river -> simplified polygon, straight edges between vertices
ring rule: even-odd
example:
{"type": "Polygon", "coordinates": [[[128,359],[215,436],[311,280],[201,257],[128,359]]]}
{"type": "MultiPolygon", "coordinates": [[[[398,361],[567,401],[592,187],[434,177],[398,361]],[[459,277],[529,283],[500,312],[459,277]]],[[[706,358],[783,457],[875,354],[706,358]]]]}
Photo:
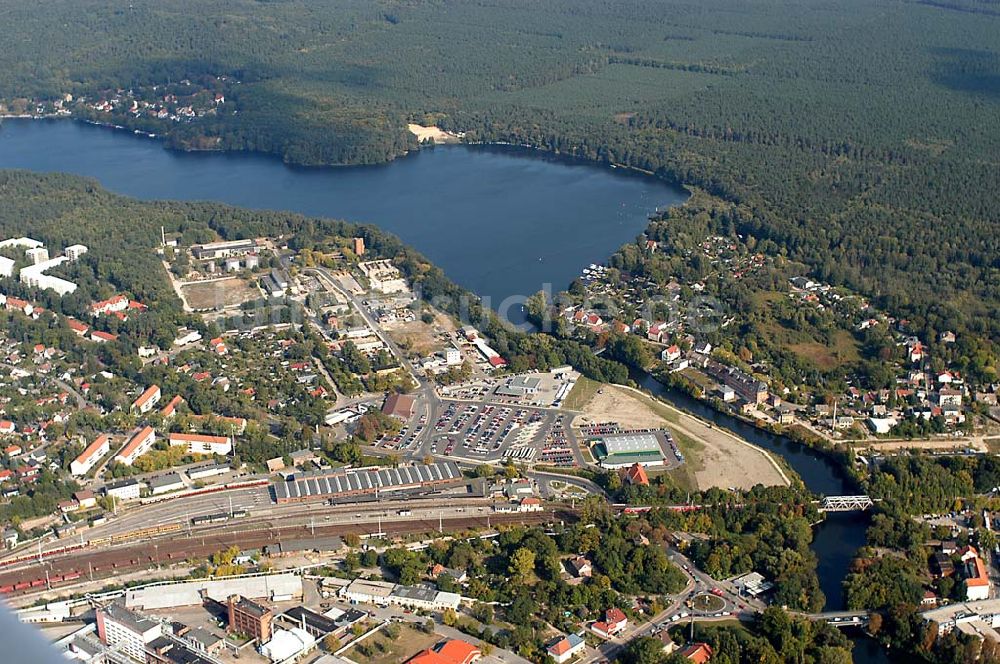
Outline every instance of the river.
{"type": "Polygon", "coordinates": [[[443,146],[413,153],[386,165],[343,168],[294,168],[268,156],[239,153],[187,153],[165,150],[158,141],[115,130],[64,120],[41,121],[11,120],[0,127],[0,168],[69,172],[96,178],[108,190],[142,199],[211,200],[245,207],[278,210],[371,223],[395,234],[440,266],[451,279],[477,294],[513,323],[524,322],[520,302],[549,284],[554,292],[565,288],[590,263],[603,263],[612,252],[644,231],[653,209],[683,203],[688,194],[659,180],[623,169],[613,169],[518,148],[443,146]]]}
{"type": "MultiPolygon", "coordinates": [[[[440,266],[451,279],[482,296],[511,321],[523,322],[520,300],[549,284],[554,292],[564,288],[587,264],[603,262],[609,254],[644,231],[653,208],[682,203],[687,193],[652,178],[522,149],[454,146],[423,150],[383,166],[340,168],[292,168],[271,157],[250,154],[182,153],[164,150],[157,141],[72,121],[7,121],[0,128],[0,168],[69,172],[94,178],[111,191],[143,199],[212,200],[246,207],[283,210],[371,223],[392,232],[440,266]]],[[[642,386],[786,459],[813,492],[829,495],[854,493],[838,466],[821,454],[717,412],[686,395],[670,390],[646,375],[642,386]]],[[[831,515],[816,531],[813,548],[819,559],[819,579],[830,609],[843,608],[841,583],[856,549],[864,543],[865,516],[831,515]]],[[[861,640],[854,653],[857,662],[878,663],[887,661],[880,650],[861,640]]]]}
{"type": "MultiPolygon", "coordinates": [[[[788,439],[759,429],[739,419],[720,412],[680,391],[668,388],[648,374],[633,372],[633,378],[639,385],[676,406],[733,432],[744,439],[784,458],[812,492],[825,495],[848,495],[856,493],[856,488],[839,466],[825,455],[788,439]]],[[[828,514],[826,520],[815,528],[814,539],[811,547],[818,557],[817,575],[826,599],[824,610],[840,610],[846,608],[842,584],[858,548],[864,545],[868,518],[865,514],[828,514]]],[[[890,661],[887,654],[871,639],[858,635],[852,635],[855,646],[853,654],[854,661],[859,664],[885,664],[890,661]]]]}

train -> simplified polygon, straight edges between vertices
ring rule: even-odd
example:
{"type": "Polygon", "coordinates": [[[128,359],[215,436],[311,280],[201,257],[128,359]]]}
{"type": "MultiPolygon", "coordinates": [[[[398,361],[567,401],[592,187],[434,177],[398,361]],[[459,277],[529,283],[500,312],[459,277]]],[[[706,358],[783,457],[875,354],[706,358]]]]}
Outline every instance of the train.
{"type": "Polygon", "coordinates": [[[225,522],[234,518],[244,518],[249,516],[249,511],[245,509],[239,509],[232,512],[224,512],[205,515],[197,516],[191,518],[191,524],[195,526],[207,524],[225,522]]]}
{"type": "Polygon", "coordinates": [[[60,575],[50,576],[48,579],[44,578],[38,578],[30,581],[26,581],[0,586],[0,595],[4,595],[16,592],[44,587],[69,582],[80,578],[81,574],[75,571],[60,575]]]}

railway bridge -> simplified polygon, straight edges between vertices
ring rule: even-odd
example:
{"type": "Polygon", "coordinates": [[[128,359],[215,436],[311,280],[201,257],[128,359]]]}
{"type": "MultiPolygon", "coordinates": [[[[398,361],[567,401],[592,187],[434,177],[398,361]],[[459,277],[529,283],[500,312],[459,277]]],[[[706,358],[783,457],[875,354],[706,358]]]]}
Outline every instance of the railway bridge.
{"type": "Polygon", "coordinates": [[[869,509],[873,506],[875,501],[869,495],[846,495],[842,496],[825,496],[822,501],[817,501],[819,505],[819,511],[824,512],[846,512],[865,511],[869,509]]]}

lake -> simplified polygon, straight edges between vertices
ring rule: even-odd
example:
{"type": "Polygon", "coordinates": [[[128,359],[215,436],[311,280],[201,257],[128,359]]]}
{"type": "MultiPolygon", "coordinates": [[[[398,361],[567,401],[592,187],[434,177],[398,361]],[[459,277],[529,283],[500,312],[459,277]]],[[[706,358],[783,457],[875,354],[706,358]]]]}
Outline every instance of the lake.
{"type": "Polygon", "coordinates": [[[165,150],[159,142],[125,132],[64,120],[43,121],[15,120],[5,122],[0,129],[0,167],[74,173],[95,178],[108,190],[142,199],[211,200],[252,208],[280,210],[374,224],[397,235],[442,268],[451,279],[483,297],[486,302],[514,323],[523,323],[522,300],[546,286],[554,292],[562,290],[591,263],[599,263],[645,230],[649,214],[659,207],[679,204],[687,198],[687,192],[651,177],[518,148],[451,146],[422,150],[385,165],[330,168],[294,168],[268,156],[238,153],[184,153],[165,150]]]}
{"type": "MultiPolygon", "coordinates": [[[[211,200],[252,208],[284,210],[375,224],[399,236],[442,268],[450,278],[481,296],[514,323],[524,322],[519,302],[544,287],[561,291],[590,263],[599,263],[646,229],[648,214],[656,208],[683,203],[688,194],[652,177],[517,148],[453,146],[423,150],[383,166],[303,169],[291,167],[267,156],[225,153],[181,153],[164,150],[158,141],[71,121],[6,121],[0,129],[0,168],[69,172],[94,178],[111,191],[143,199],[211,200]]],[[[745,438],[785,457],[811,490],[827,495],[851,493],[852,488],[837,466],[821,454],[721,414],[646,377],[635,376],[641,384],[685,409],[729,428],[745,438]]],[[[829,610],[844,606],[840,584],[857,547],[864,543],[865,516],[833,514],[816,532],[813,548],[820,560],[818,572],[829,610]]],[[[868,640],[858,639],[854,655],[857,662],[885,663],[885,654],[868,640]]]]}

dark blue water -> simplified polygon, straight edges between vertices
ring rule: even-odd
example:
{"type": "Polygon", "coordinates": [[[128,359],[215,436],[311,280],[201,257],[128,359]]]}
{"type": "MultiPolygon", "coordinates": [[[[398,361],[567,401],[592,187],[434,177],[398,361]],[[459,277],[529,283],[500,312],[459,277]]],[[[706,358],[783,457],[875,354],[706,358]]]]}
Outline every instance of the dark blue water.
{"type": "Polygon", "coordinates": [[[489,304],[512,320],[521,321],[519,303],[549,283],[553,292],[563,290],[588,264],[602,262],[621,245],[631,241],[646,228],[648,214],[658,207],[679,204],[687,193],[653,178],[513,148],[450,146],[421,151],[384,166],[294,169],[273,158],[249,154],[183,153],[164,150],[159,142],[127,133],[74,122],[17,120],[4,123],[0,129],[0,168],[20,168],[38,171],[62,171],[93,177],[111,191],[143,199],[213,200],[246,207],[282,210],[376,224],[418,249],[460,284],[489,300],[489,304]]]}
{"type": "MultiPolygon", "coordinates": [[[[8,121],[0,127],[0,168],[69,172],[96,178],[109,190],[143,199],[213,200],[248,207],[282,210],[373,223],[401,237],[445,270],[448,276],[478,294],[514,322],[524,320],[517,304],[543,287],[561,291],[588,263],[604,261],[613,251],[642,232],[653,208],[681,203],[687,194],[652,178],[517,149],[455,146],[422,151],[384,166],[313,169],[291,168],[272,158],[257,155],[171,152],[149,139],[73,122],[8,121]]],[[[851,493],[855,490],[836,464],[819,453],[726,416],[681,393],[669,391],[649,376],[636,376],[639,383],[673,403],[784,457],[813,492],[829,495],[851,493]]],[[[818,572],[829,610],[843,607],[841,583],[856,549],[864,543],[865,516],[833,515],[816,530],[813,548],[820,560],[818,572]]],[[[858,639],[854,654],[856,662],[879,663],[889,661],[870,639],[858,639]]]]}

